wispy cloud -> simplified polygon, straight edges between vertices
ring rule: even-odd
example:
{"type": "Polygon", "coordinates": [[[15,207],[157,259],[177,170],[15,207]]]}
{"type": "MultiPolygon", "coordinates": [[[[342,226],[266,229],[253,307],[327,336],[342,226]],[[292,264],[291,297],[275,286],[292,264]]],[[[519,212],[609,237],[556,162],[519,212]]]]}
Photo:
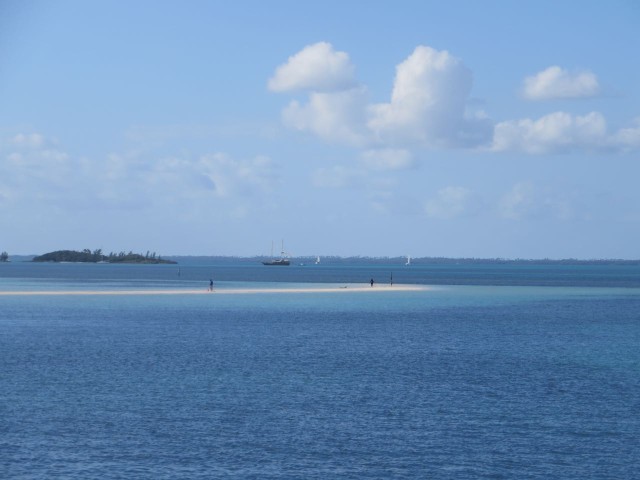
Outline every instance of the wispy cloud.
{"type": "Polygon", "coordinates": [[[588,212],[580,212],[581,208],[575,205],[575,200],[570,192],[555,191],[548,188],[541,188],[530,181],[522,181],[513,185],[511,189],[500,198],[498,205],[498,212],[502,218],[519,221],[534,218],[544,218],[562,221],[584,219],[588,216],[588,212]]]}
{"type": "Polygon", "coordinates": [[[78,210],[91,208],[141,210],[158,204],[175,211],[187,211],[195,205],[218,201],[241,205],[252,204],[259,206],[278,186],[277,168],[270,158],[261,155],[246,159],[238,159],[224,153],[211,153],[192,157],[187,155],[158,157],[148,152],[111,153],[101,160],[75,157],[58,148],[52,148],[45,136],[35,133],[17,135],[1,142],[0,157],[4,173],[0,178],[2,201],[24,206],[36,201],[44,208],[74,205],[78,210]]]}
{"type": "Polygon", "coordinates": [[[610,138],[609,143],[615,148],[625,151],[635,150],[640,149],[640,116],[634,120],[632,127],[630,127],[621,129],[610,138]]]}
{"type": "Polygon", "coordinates": [[[407,169],[413,166],[414,160],[410,151],[403,149],[375,149],[362,152],[360,156],[360,163],[367,169],[382,171],[403,170],[407,169]]]}
{"type": "Polygon", "coordinates": [[[536,208],[534,185],[530,182],[519,182],[513,186],[511,190],[504,195],[500,201],[499,206],[500,212],[503,217],[509,219],[517,220],[532,214],[536,208]]]}
{"type": "Polygon", "coordinates": [[[312,176],[312,184],[317,187],[322,188],[344,188],[357,186],[362,184],[365,174],[365,172],[359,169],[346,167],[339,165],[330,167],[317,169],[312,176]]]}
{"type": "Polygon", "coordinates": [[[28,148],[40,148],[44,146],[46,142],[45,136],[37,133],[19,133],[14,136],[8,139],[5,143],[19,148],[27,147],[28,148]]]}
{"type": "Polygon", "coordinates": [[[5,201],[18,202],[24,201],[29,202],[44,200],[48,202],[60,195],[65,195],[67,182],[71,181],[81,175],[84,167],[82,162],[75,161],[65,152],[55,146],[55,142],[37,133],[20,133],[0,141],[3,169],[3,173],[0,177],[0,183],[5,201]]]}
{"type": "Polygon", "coordinates": [[[470,189],[458,186],[448,186],[438,191],[436,197],[426,201],[424,210],[427,216],[434,218],[450,219],[470,214],[476,211],[478,204],[474,199],[474,194],[470,189]]]}

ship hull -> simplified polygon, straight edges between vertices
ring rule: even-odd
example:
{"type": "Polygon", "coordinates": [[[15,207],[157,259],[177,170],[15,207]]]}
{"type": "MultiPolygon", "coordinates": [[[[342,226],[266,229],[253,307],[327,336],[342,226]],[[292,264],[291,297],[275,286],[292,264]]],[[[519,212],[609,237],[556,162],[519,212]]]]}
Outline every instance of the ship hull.
{"type": "Polygon", "coordinates": [[[285,259],[283,260],[278,260],[268,261],[262,262],[263,265],[272,266],[288,266],[290,265],[290,261],[285,259]]]}

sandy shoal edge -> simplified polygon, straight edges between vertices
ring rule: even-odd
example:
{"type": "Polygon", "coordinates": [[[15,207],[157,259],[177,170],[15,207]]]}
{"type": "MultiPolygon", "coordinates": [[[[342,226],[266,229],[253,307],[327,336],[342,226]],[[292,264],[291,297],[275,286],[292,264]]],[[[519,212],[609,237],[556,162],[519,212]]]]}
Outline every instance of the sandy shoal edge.
{"type": "Polygon", "coordinates": [[[96,290],[36,291],[0,291],[0,296],[52,296],[75,295],[190,295],[215,294],[219,295],[232,294],[297,293],[325,293],[348,292],[382,292],[425,291],[430,289],[430,286],[399,284],[397,285],[356,286],[351,285],[326,287],[268,288],[216,289],[212,292],[207,290],[170,289],[162,290],[96,290]]]}

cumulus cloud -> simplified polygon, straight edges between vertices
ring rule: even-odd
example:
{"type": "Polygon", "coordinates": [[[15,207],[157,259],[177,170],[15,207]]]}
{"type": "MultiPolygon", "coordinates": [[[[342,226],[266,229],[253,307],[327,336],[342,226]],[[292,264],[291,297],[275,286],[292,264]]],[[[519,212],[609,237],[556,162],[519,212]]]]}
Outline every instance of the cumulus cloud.
{"type": "Polygon", "coordinates": [[[431,146],[471,146],[488,140],[490,133],[490,122],[480,118],[469,118],[465,115],[467,102],[472,86],[472,76],[470,71],[462,62],[445,51],[439,51],[426,46],[418,46],[406,60],[398,65],[390,102],[371,106],[368,126],[378,139],[395,142],[401,141],[416,142],[431,146]]]}
{"type": "MultiPolygon", "coordinates": [[[[581,115],[560,111],[545,115],[537,119],[525,118],[494,123],[484,111],[474,110],[470,96],[473,80],[471,72],[460,60],[446,51],[439,51],[427,46],[418,46],[405,60],[398,64],[389,102],[371,104],[367,87],[356,83],[353,68],[345,52],[336,52],[330,44],[322,42],[306,47],[278,69],[268,84],[274,91],[308,90],[306,101],[292,100],[282,113],[283,123],[290,128],[310,133],[329,143],[340,143],[374,151],[409,151],[419,148],[459,148],[537,154],[595,151],[623,152],[640,149],[640,122],[614,133],[608,132],[604,116],[596,111],[581,115]]],[[[592,72],[571,73],[554,65],[525,80],[524,95],[531,100],[593,96],[599,92],[598,80],[592,72]]],[[[407,165],[364,152],[359,159],[365,167],[373,169],[403,168],[407,165]]]]}
{"type": "Polygon", "coordinates": [[[355,68],[350,62],[348,54],[344,52],[335,51],[332,45],[326,42],[320,42],[308,46],[296,54],[290,57],[286,63],[278,67],[275,73],[268,83],[269,89],[276,92],[281,92],[297,90],[310,90],[318,92],[327,92],[351,88],[355,86],[355,68]]]}
{"type": "Polygon", "coordinates": [[[293,100],[283,112],[283,121],[288,127],[303,131],[308,131],[329,142],[336,142],[357,145],[365,144],[368,133],[364,127],[365,119],[364,115],[366,104],[366,91],[360,87],[344,91],[329,93],[315,93],[310,94],[308,103],[302,104],[293,100]]]}
{"type": "Polygon", "coordinates": [[[340,67],[328,68],[327,63],[336,55],[327,43],[311,45],[293,56],[285,66],[279,68],[269,83],[270,89],[281,91],[297,89],[310,90],[307,104],[294,101],[283,111],[283,121],[290,127],[313,133],[325,140],[361,146],[377,146],[383,148],[404,148],[417,145],[429,147],[470,147],[486,143],[491,139],[492,123],[484,114],[468,111],[468,99],[472,84],[472,73],[457,59],[447,52],[420,45],[405,61],[398,65],[390,102],[370,105],[366,87],[355,84],[352,69],[346,56],[332,62],[340,67]],[[311,79],[308,72],[316,72],[311,79]]]}
{"type": "Polygon", "coordinates": [[[565,152],[581,149],[587,149],[606,148],[610,143],[607,137],[605,118],[595,111],[583,116],[575,116],[565,112],[555,112],[537,120],[525,119],[498,123],[495,127],[492,149],[496,151],[517,151],[534,154],[565,152]]]}
{"type": "Polygon", "coordinates": [[[424,209],[427,217],[449,219],[462,216],[471,213],[470,209],[473,207],[473,192],[466,188],[458,186],[448,186],[438,191],[437,196],[427,201],[424,209]]]}
{"type": "Polygon", "coordinates": [[[530,77],[524,79],[523,93],[524,97],[530,100],[544,100],[566,98],[590,97],[599,93],[599,84],[596,75],[588,71],[573,73],[573,74],[558,66],[552,66],[530,77]]]}

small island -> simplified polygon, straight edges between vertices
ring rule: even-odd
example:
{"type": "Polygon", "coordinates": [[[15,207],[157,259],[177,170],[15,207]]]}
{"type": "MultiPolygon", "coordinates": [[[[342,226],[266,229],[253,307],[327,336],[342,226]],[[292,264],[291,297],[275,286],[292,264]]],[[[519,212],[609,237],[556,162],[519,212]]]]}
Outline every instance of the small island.
{"type": "Polygon", "coordinates": [[[62,250],[47,253],[33,258],[32,262],[70,262],[93,263],[120,263],[143,264],[176,264],[177,262],[163,259],[154,252],[152,253],[148,252],[144,255],[131,252],[125,253],[124,251],[117,253],[112,252],[108,255],[104,255],[101,249],[97,249],[93,251],[86,249],[82,251],[62,250]]]}

